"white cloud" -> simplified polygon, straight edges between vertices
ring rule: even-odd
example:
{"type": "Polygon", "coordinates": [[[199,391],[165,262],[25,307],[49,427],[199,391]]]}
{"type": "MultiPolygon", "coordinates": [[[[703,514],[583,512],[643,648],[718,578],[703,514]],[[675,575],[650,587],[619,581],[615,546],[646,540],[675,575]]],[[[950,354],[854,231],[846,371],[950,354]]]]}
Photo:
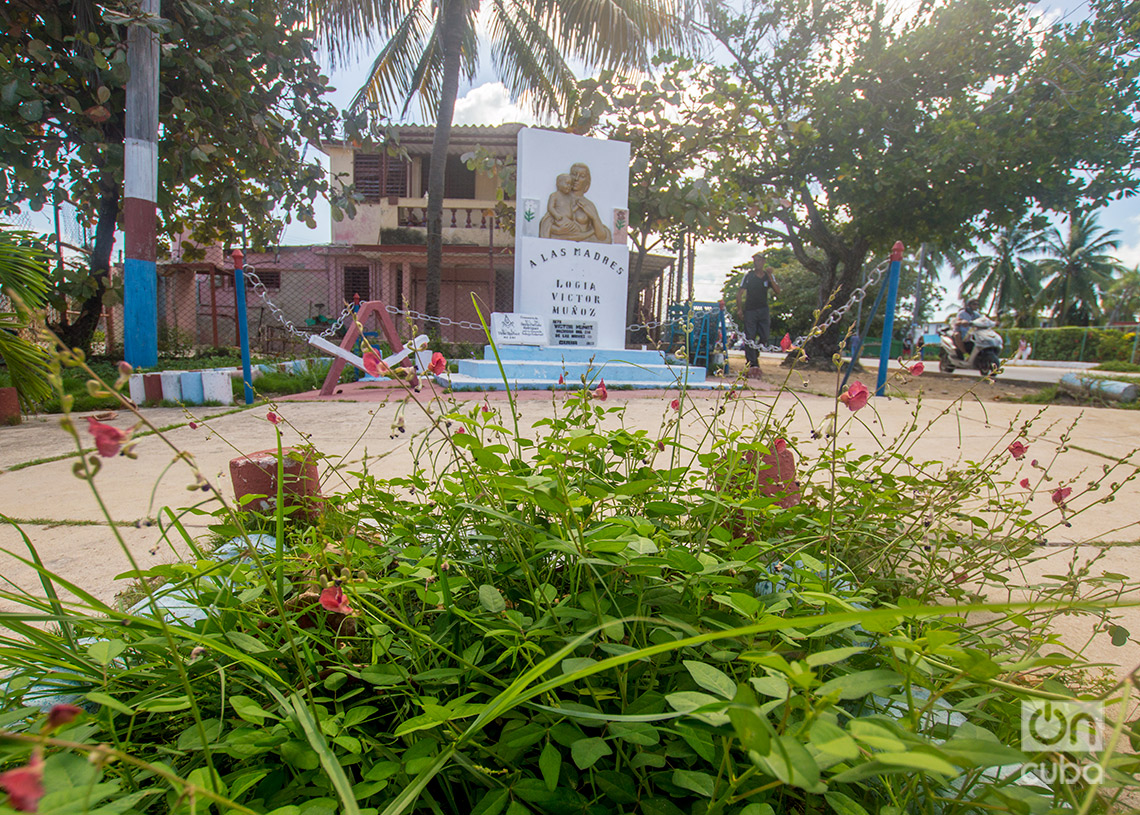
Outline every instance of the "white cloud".
{"type": "Polygon", "coordinates": [[[510,122],[520,122],[526,124],[538,124],[537,120],[531,113],[510,100],[506,87],[500,82],[487,82],[472,89],[455,103],[454,125],[497,125],[510,122]]]}
{"type": "Polygon", "coordinates": [[[699,301],[715,301],[719,299],[724,282],[734,266],[748,261],[757,250],[756,247],[736,242],[702,243],[697,245],[695,258],[694,277],[695,299],[699,301]]]}
{"type": "Polygon", "coordinates": [[[1140,267],[1140,215],[1134,215],[1128,219],[1131,228],[1126,227],[1120,231],[1121,247],[1116,253],[1118,260],[1126,267],[1131,268],[1140,267]]]}

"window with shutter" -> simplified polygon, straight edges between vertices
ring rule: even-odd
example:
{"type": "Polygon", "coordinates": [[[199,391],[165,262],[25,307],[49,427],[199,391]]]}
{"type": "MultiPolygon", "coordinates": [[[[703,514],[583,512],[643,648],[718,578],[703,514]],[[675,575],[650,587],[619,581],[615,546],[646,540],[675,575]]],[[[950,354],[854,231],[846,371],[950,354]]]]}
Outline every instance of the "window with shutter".
{"type": "Polygon", "coordinates": [[[353,178],[356,191],[369,201],[378,201],[383,195],[383,164],[381,155],[356,152],[354,156],[354,171],[353,178]]]}

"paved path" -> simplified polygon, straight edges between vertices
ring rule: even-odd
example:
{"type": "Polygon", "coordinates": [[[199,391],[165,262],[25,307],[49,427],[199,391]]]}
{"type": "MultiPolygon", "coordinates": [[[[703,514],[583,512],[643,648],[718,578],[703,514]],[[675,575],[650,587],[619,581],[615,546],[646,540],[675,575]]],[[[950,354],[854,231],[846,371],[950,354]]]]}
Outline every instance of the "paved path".
{"type": "MultiPolygon", "coordinates": [[[[839,443],[864,452],[890,451],[951,466],[1002,450],[1011,439],[1010,430],[1036,415],[1029,432],[1030,456],[1020,464],[1003,455],[999,475],[1016,480],[1028,472],[1029,457],[1048,463],[1053,480],[1076,479],[1073,506],[1079,510],[1101,493],[1085,493],[1085,485],[1132,452],[1140,437],[1140,411],[1100,411],[1054,406],[1043,411],[1021,405],[925,399],[917,417],[913,401],[880,398],[854,416],[839,405],[839,443]],[[930,425],[918,438],[908,428],[930,425]]],[[[173,448],[189,452],[221,495],[231,497],[227,462],[239,453],[275,448],[275,432],[262,407],[227,413],[214,408],[200,427],[191,430],[180,410],[152,409],[143,412],[156,425],[179,425],[165,434],[173,449],[156,436],[139,439],[136,460],[119,457],[105,460],[95,482],[109,517],[118,523],[123,542],[144,567],[185,554],[186,542],[153,526],[134,525],[166,517],[164,507],[183,508],[199,502],[207,511],[218,505],[209,493],[187,491],[195,479],[173,448]]],[[[44,417],[14,428],[0,427],[0,512],[19,520],[48,567],[108,600],[116,593],[115,576],[130,568],[125,553],[104,522],[103,510],[88,485],[73,475],[74,456],[13,469],[24,463],[74,452],[74,442],[59,428],[58,417],[44,417]]],[[[325,491],[344,489],[342,474],[367,466],[386,477],[411,471],[418,446],[431,434],[429,417],[413,404],[405,410],[406,433],[391,433],[400,393],[388,389],[345,386],[340,394],[323,401],[283,400],[278,405],[287,444],[308,440],[337,466],[325,469],[325,491]]],[[[684,415],[684,431],[694,444],[707,443],[706,427],[746,427],[770,417],[786,423],[786,434],[801,458],[815,456],[826,439],[812,439],[813,431],[827,430],[837,402],[822,397],[760,390],[727,404],[721,416],[722,393],[694,393],[684,415]]],[[[1128,482],[1114,504],[1091,507],[1049,534],[1050,545],[1140,542],[1140,484],[1128,482]]],[[[606,420],[655,433],[675,414],[662,393],[614,391],[605,406],[625,406],[624,414],[606,420]]],[[[550,414],[565,397],[547,392],[526,394],[518,401],[524,433],[539,419],[550,414]]],[[[1119,545],[1096,568],[1140,577],[1140,546],[1119,545]]],[[[27,590],[39,591],[34,571],[0,552],[0,577],[27,590]]],[[[1140,647],[1104,650],[1104,660],[1122,671],[1140,665],[1140,647]]],[[[16,554],[27,551],[14,526],[0,525],[0,547],[16,554]]],[[[505,393],[457,395],[461,403],[505,407],[505,393]]],[[[1043,485],[1026,506],[1033,513],[1051,512],[1050,485],[1043,485]]],[[[209,516],[179,515],[191,536],[208,535],[209,516]]],[[[1042,549],[1051,558],[1090,557],[1101,550],[1090,546],[1084,549],[1042,549]]],[[[1133,609],[1123,612],[1127,626],[1140,635],[1140,613],[1133,609]]],[[[112,423],[125,428],[133,419],[123,411],[112,423]]]]}

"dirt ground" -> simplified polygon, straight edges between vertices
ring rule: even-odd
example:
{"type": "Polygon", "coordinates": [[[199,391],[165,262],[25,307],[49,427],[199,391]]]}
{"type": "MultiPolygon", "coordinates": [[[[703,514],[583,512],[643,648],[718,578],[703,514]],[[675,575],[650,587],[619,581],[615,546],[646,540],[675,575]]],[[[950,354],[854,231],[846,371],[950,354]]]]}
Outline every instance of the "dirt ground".
{"type": "MultiPolygon", "coordinates": [[[[961,397],[988,402],[1013,402],[1039,392],[1045,386],[1039,383],[1026,383],[1004,380],[999,376],[995,381],[987,381],[978,377],[961,374],[943,374],[938,371],[937,361],[927,361],[921,375],[915,376],[900,370],[891,370],[887,379],[887,395],[914,398],[920,394],[932,398],[953,400],[961,397]]],[[[781,359],[761,358],[759,366],[763,374],[762,383],[777,388],[786,382],[789,388],[832,398],[839,390],[843,377],[842,373],[800,368],[783,368],[781,359]]],[[[877,371],[873,366],[854,373],[848,383],[857,379],[873,391],[877,384],[877,371]]],[[[743,355],[734,353],[730,357],[730,371],[735,375],[744,370],[745,362],[743,355]]]]}

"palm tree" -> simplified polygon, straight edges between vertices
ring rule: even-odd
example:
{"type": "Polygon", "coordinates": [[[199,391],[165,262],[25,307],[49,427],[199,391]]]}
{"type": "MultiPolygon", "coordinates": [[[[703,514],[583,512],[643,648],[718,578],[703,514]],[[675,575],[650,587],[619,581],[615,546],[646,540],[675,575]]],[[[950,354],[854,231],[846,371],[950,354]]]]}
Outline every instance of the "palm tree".
{"type": "MultiPolygon", "coordinates": [[[[385,41],[371,68],[369,77],[352,104],[357,111],[370,106],[386,112],[402,104],[402,116],[417,97],[425,113],[436,117],[427,191],[427,313],[438,314],[442,252],[442,212],[446,155],[461,75],[470,81],[476,74],[479,41],[476,20],[481,0],[304,0],[308,19],[333,53],[344,57],[353,45],[377,36],[385,41]]],[[[684,30],[675,0],[489,0],[484,13],[493,66],[514,100],[523,99],[539,116],[550,114],[573,117],[578,96],[577,80],[566,58],[578,59],[587,69],[601,67],[623,70],[648,68],[654,49],[680,44],[684,30]]]]}
{"type": "Polygon", "coordinates": [[[1118,230],[1106,230],[1099,227],[1094,214],[1074,211],[1069,215],[1068,235],[1063,237],[1056,227],[1045,232],[1042,247],[1050,257],[1039,262],[1043,275],[1052,275],[1042,291],[1038,301],[1039,305],[1052,305],[1054,318],[1061,325],[1088,324],[1100,314],[1100,296],[1122,268],[1117,260],[1109,252],[1119,247],[1118,230]]]}
{"type": "Polygon", "coordinates": [[[963,300],[976,296],[982,303],[984,309],[998,315],[1014,313],[1017,324],[1024,325],[1031,316],[1034,304],[1041,282],[1041,273],[1038,264],[1024,256],[1037,253],[1042,245],[1042,235],[1024,224],[1005,228],[982,244],[992,250],[989,254],[978,254],[963,261],[964,279],[959,292],[963,300]]]}
{"type": "Polygon", "coordinates": [[[34,236],[29,233],[0,229],[0,293],[6,301],[0,312],[0,357],[6,366],[13,385],[25,405],[45,401],[51,394],[48,378],[47,355],[44,349],[19,335],[25,329],[36,310],[43,308],[49,288],[48,272],[44,264],[46,253],[36,244],[34,236]]]}

